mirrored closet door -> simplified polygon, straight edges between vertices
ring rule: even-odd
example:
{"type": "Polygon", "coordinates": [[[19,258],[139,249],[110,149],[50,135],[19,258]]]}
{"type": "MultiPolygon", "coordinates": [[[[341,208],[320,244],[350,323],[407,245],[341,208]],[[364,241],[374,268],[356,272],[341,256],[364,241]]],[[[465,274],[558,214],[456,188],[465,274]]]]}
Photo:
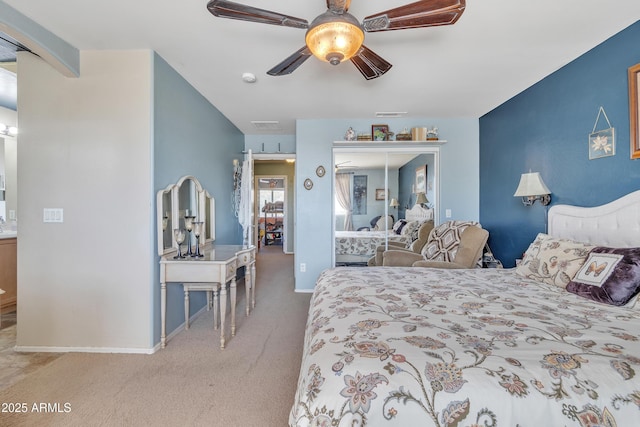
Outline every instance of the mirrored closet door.
{"type": "Polygon", "coordinates": [[[394,232],[393,227],[400,220],[410,220],[423,219],[429,216],[437,222],[437,213],[439,181],[439,146],[417,146],[393,144],[383,146],[379,144],[349,144],[335,143],[333,151],[334,157],[334,243],[335,265],[365,265],[379,244],[388,245],[389,240],[396,240],[404,238],[394,232]]]}

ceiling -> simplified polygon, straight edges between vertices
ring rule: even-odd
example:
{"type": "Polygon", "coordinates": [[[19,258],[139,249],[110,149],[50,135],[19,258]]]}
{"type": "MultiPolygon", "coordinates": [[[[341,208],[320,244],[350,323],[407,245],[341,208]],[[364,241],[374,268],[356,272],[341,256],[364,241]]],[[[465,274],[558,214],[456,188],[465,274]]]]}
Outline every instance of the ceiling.
{"type": "MultiPolygon", "coordinates": [[[[349,61],[336,66],[311,58],[289,76],[269,77],[267,71],[304,45],[304,30],[218,18],[207,12],[206,0],[112,0],[107,2],[67,0],[4,0],[11,6],[79,49],[152,49],[161,56],[246,135],[295,134],[295,119],[369,118],[376,123],[375,112],[407,112],[406,117],[479,117],[623,29],[640,19],[640,1],[636,0],[511,0],[467,0],[466,10],[456,25],[366,34],[365,45],[394,65],[391,70],[380,78],[366,81],[349,61]],[[256,83],[243,83],[242,73],[255,73],[256,83]],[[276,121],[276,126],[255,126],[251,121],[276,121]]],[[[244,4],[271,10],[311,21],[326,10],[325,0],[290,1],[286,0],[245,0],[244,4]]],[[[365,16],[406,4],[412,0],[353,0],[349,11],[360,20],[365,16]]]]}

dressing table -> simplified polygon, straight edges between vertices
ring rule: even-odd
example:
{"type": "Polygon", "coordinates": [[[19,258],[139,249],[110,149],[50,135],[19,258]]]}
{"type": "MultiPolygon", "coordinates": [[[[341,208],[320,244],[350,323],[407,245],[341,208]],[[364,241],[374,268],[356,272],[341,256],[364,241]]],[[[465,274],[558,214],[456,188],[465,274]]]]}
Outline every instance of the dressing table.
{"type": "Polygon", "coordinates": [[[189,291],[215,292],[220,288],[220,347],[225,348],[227,286],[229,284],[231,336],[235,335],[236,281],[236,272],[238,268],[245,267],[246,314],[248,317],[251,308],[255,307],[255,264],[256,250],[255,246],[236,245],[215,245],[215,209],[214,200],[202,187],[195,177],[185,176],[176,183],[158,192],[157,201],[158,223],[158,249],[160,257],[161,313],[161,345],[163,349],[166,345],[166,288],[168,283],[182,284],[185,292],[185,326],[188,327],[189,305],[189,291]],[[192,216],[204,223],[204,233],[199,241],[187,236],[184,245],[195,249],[191,252],[201,252],[202,257],[188,256],[178,257],[181,252],[173,229],[185,229],[185,217],[192,216]],[[193,245],[199,245],[198,251],[193,245]]]}

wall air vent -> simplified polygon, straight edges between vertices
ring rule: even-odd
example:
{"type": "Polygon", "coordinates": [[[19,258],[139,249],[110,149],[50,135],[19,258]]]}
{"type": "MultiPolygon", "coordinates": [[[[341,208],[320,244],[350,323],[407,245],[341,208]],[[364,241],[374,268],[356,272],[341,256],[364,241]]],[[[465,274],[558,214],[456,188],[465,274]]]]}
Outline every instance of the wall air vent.
{"type": "Polygon", "coordinates": [[[273,131],[282,130],[279,121],[251,121],[251,122],[257,130],[269,131],[273,131]]]}

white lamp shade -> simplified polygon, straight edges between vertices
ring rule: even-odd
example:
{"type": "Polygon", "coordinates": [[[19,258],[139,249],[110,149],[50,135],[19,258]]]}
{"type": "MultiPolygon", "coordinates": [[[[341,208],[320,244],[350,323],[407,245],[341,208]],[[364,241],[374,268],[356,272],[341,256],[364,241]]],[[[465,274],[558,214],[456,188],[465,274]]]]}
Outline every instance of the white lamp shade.
{"type": "Polygon", "coordinates": [[[548,195],[552,193],[544,183],[539,173],[540,172],[531,172],[522,174],[519,184],[515,193],[513,197],[524,197],[535,196],[548,195]]]}
{"type": "Polygon", "coordinates": [[[399,206],[399,203],[397,199],[396,198],[392,198],[390,202],[390,207],[394,207],[394,208],[399,206]]]}

